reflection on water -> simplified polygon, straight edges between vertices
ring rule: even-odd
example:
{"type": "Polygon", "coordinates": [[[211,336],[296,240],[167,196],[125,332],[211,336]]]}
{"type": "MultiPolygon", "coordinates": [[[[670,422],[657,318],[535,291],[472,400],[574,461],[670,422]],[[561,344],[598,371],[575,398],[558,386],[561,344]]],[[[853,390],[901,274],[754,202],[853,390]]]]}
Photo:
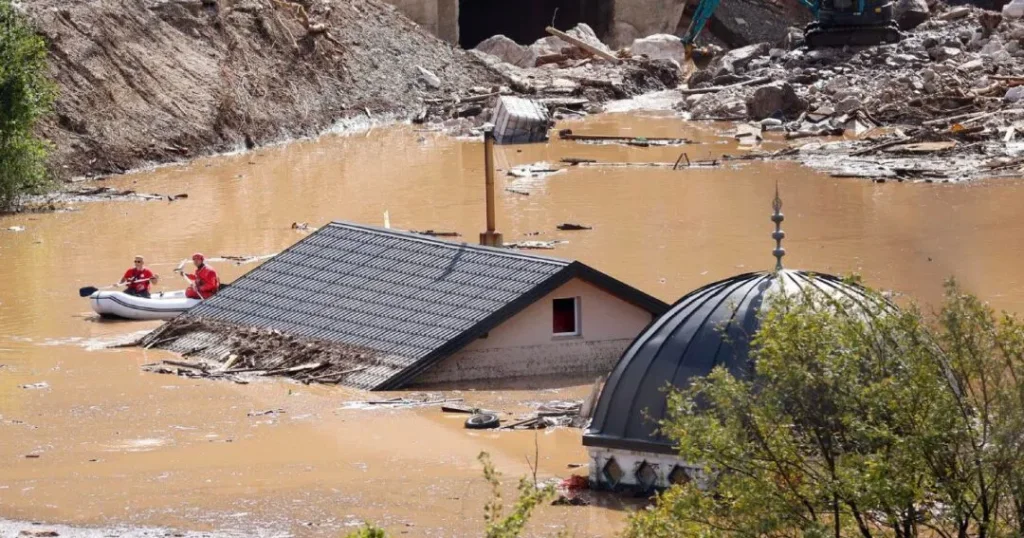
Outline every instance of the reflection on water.
{"type": "MultiPolygon", "coordinates": [[[[181,286],[170,270],[196,250],[213,257],[260,255],[280,251],[309,233],[291,228],[293,222],[319,226],[334,219],[383,226],[386,211],[394,228],[453,231],[470,241],[483,229],[483,159],[479,142],[458,141],[405,126],[272,148],[106,180],[111,186],[149,192],[190,194],[183,201],[84,204],[71,213],[0,217],[0,488],[0,517],[88,523],[115,521],[196,529],[264,525],[301,535],[336,536],[348,521],[377,521],[408,535],[450,535],[480,530],[486,489],[475,458],[482,449],[491,452],[499,469],[514,477],[529,472],[524,457],[540,447],[543,476],[567,476],[567,464],[587,463],[577,430],[468,434],[461,426],[464,417],[443,415],[435,408],[373,412],[341,409],[343,401],[367,399],[365,394],[334,387],[305,387],[275,380],[243,386],[141,373],[139,366],[168,356],[139,349],[89,351],[94,343],[115,341],[157,323],[95,323],[78,287],[115,283],[136,253],[145,254],[167,290],[181,286]],[[285,409],[273,417],[249,418],[250,410],[285,409]],[[25,390],[19,386],[47,382],[48,390],[25,390]]],[[[542,178],[513,178],[499,172],[497,226],[508,240],[566,240],[548,255],[581,260],[670,302],[699,285],[740,272],[772,268],[770,202],[777,181],[785,203],[786,266],[838,273],[860,272],[869,284],[933,303],[940,295],[942,279],[952,275],[999,308],[1024,312],[1024,283],[1017,265],[1024,257],[1024,182],[1003,180],[971,185],[912,185],[832,179],[788,163],[745,162],[720,168],[574,167],[542,178]],[[567,222],[593,226],[589,231],[558,231],[556,225],[567,222]]],[[[579,133],[694,138],[703,145],[651,148],[561,142],[497,149],[499,169],[572,157],[618,162],[675,162],[684,151],[692,161],[740,153],[731,140],[674,119],[612,115],[564,125],[579,133]]],[[[534,530],[539,533],[567,526],[578,535],[609,535],[622,526],[625,503],[608,506],[544,508],[534,530]]],[[[585,397],[590,384],[569,389],[450,393],[498,410],[522,410],[527,401],[585,397]]],[[[255,266],[222,260],[214,265],[228,282],[255,266]]]]}

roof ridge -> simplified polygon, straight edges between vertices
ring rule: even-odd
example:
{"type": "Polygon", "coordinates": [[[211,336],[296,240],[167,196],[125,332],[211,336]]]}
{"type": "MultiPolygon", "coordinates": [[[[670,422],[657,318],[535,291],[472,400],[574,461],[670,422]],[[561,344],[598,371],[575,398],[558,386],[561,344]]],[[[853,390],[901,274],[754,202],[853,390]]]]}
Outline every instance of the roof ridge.
{"type": "Polygon", "coordinates": [[[466,248],[476,251],[505,257],[542,262],[566,267],[577,261],[540,255],[515,252],[506,249],[484,246],[466,242],[452,242],[424,235],[416,234],[410,231],[385,228],[342,221],[331,221],[328,226],[347,228],[430,244],[453,249],[466,248]]]}

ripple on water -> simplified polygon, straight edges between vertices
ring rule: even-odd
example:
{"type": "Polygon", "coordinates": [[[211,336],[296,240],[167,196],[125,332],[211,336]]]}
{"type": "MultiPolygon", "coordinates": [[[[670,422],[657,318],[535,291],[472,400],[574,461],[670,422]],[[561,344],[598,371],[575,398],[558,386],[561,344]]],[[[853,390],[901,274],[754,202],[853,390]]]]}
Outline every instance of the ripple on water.
{"type": "Polygon", "coordinates": [[[170,439],[154,438],[142,438],[140,439],[129,439],[115,443],[105,445],[104,450],[110,452],[146,452],[155,450],[171,443],[170,439]]]}

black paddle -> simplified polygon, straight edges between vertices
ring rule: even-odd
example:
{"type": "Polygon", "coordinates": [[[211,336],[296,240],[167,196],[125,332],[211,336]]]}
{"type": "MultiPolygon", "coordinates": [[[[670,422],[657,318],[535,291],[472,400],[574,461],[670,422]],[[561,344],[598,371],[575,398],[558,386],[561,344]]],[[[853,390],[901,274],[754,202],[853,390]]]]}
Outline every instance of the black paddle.
{"type": "Polygon", "coordinates": [[[116,284],[99,288],[93,286],[89,286],[80,288],[79,292],[81,297],[88,297],[100,290],[121,287],[122,285],[126,286],[133,283],[144,282],[151,280],[152,279],[143,279],[139,280],[135,280],[135,281],[123,284],[116,284]]]}

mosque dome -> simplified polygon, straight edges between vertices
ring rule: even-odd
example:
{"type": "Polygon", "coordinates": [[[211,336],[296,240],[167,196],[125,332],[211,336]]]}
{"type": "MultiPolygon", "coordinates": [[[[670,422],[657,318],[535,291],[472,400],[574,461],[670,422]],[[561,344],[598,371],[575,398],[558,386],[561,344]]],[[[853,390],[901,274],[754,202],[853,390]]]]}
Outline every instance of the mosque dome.
{"type": "MultiPolygon", "coordinates": [[[[752,371],[750,341],[759,328],[759,312],[766,299],[776,293],[792,294],[805,290],[817,289],[832,297],[844,297],[853,304],[866,304],[872,301],[863,288],[831,275],[778,268],[778,270],[743,274],[709,284],[684,296],[639,336],[626,350],[609,377],[602,391],[590,426],[584,435],[583,444],[587,446],[655,453],[674,454],[673,443],[657,432],[658,424],[666,415],[666,385],[684,389],[692,378],[706,376],[716,367],[723,366],[734,376],[743,377],[752,371]]],[[[781,260],[780,247],[775,254],[781,260]]]]}

